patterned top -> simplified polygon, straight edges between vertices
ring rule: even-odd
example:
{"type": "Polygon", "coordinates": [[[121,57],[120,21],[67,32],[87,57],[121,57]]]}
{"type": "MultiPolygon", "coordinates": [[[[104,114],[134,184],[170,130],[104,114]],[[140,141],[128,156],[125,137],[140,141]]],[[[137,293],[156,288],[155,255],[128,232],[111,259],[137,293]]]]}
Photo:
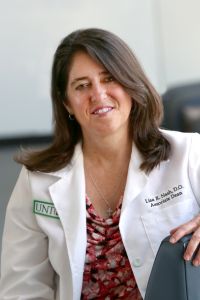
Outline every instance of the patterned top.
{"type": "Polygon", "coordinates": [[[119,221],[121,209],[121,205],[120,204],[111,217],[106,219],[99,217],[96,213],[93,206],[88,197],[86,197],[87,217],[87,245],[85,267],[83,277],[83,283],[81,299],[86,300],[90,299],[107,300],[119,299],[134,300],[142,300],[141,296],[134,277],[121,237],[119,229],[119,221]]]}

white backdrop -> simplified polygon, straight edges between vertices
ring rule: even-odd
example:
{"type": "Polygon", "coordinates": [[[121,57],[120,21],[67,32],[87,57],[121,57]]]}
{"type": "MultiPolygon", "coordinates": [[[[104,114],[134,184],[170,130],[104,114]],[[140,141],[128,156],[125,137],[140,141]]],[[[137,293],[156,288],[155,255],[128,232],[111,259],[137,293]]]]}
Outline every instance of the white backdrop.
{"type": "Polygon", "coordinates": [[[170,86],[182,83],[189,82],[200,81],[200,9],[200,0],[157,0],[157,9],[159,12],[161,35],[162,44],[163,72],[165,76],[165,81],[167,86],[170,86]]]}
{"type": "Polygon", "coordinates": [[[153,4],[154,0],[126,0],[122,1],[110,0],[57,0],[0,0],[0,97],[0,138],[5,137],[12,137],[16,135],[47,134],[51,131],[50,75],[53,54],[57,46],[61,39],[73,30],[84,27],[99,27],[110,30],[122,37],[134,50],[136,54],[153,83],[159,90],[163,89],[161,62],[159,58],[156,24],[156,16],[153,4]]]}

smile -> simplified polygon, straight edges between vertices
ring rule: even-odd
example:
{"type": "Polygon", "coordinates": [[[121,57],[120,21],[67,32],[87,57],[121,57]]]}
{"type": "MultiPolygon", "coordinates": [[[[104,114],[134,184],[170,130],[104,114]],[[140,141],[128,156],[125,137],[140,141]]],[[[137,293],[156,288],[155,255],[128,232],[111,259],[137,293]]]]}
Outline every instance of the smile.
{"type": "Polygon", "coordinates": [[[108,106],[110,107],[106,107],[95,109],[92,113],[92,114],[99,115],[104,114],[113,110],[113,107],[112,107],[108,106]]]}

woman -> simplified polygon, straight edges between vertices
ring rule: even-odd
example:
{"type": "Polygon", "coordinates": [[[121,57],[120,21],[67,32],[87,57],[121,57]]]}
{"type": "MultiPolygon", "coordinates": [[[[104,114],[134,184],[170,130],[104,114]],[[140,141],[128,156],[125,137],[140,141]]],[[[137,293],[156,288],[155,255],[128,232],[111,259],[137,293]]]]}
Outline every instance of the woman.
{"type": "MultiPolygon", "coordinates": [[[[87,29],[73,32],[62,41],[55,54],[52,72],[52,95],[54,118],[54,138],[51,146],[42,151],[24,154],[17,160],[24,165],[8,205],[3,239],[2,260],[2,275],[0,289],[0,299],[70,299],[140,299],[144,297],[148,279],[157,250],[162,239],[172,230],[171,242],[175,242],[189,232],[194,232],[193,237],[184,255],[184,259],[191,259],[192,255],[199,244],[200,220],[199,214],[200,192],[199,178],[200,162],[198,151],[200,139],[198,134],[186,134],[161,130],[159,126],[162,116],[162,108],[159,96],[146,77],[134,55],[125,43],[112,33],[99,29],[87,29]]],[[[200,255],[198,251],[193,263],[199,265],[200,255]]]]}

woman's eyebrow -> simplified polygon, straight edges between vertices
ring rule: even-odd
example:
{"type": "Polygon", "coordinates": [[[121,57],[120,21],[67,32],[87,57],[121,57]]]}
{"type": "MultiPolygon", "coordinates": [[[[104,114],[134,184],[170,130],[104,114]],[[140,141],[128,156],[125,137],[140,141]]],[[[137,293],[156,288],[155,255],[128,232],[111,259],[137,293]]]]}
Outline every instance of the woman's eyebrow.
{"type": "Polygon", "coordinates": [[[100,72],[100,75],[107,75],[111,73],[106,70],[102,70],[104,71],[100,72]]]}
{"type": "Polygon", "coordinates": [[[83,80],[87,80],[90,79],[86,76],[82,76],[84,77],[79,77],[74,79],[71,83],[71,85],[73,85],[79,81],[83,80]]]}
{"type": "MultiPolygon", "coordinates": [[[[83,77],[78,77],[74,79],[71,83],[71,87],[72,86],[75,84],[79,81],[83,80],[87,80],[90,78],[87,76],[81,76],[83,77]]],[[[110,73],[106,70],[102,70],[104,71],[99,72],[99,75],[106,75],[110,73]]]]}

